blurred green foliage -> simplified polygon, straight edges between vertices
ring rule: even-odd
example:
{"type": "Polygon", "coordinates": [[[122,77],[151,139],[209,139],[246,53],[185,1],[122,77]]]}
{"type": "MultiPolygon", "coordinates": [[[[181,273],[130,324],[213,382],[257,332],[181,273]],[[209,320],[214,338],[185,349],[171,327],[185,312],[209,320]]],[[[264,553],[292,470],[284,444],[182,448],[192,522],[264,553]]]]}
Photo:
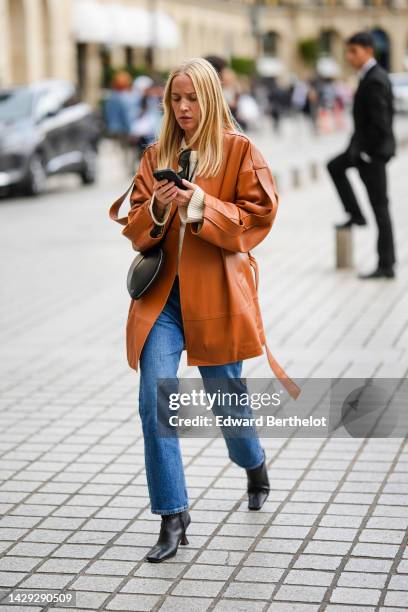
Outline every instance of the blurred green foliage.
{"type": "Polygon", "coordinates": [[[246,57],[232,56],[230,63],[231,68],[239,75],[245,75],[252,76],[255,72],[255,60],[251,58],[246,57]]]}
{"type": "Polygon", "coordinates": [[[298,52],[301,57],[305,63],[310,64],[314,64],[317,60],[319,56],[320,52],[320,46],[318,38],[307,38],[299,40],[298,45],[298,52]]]}

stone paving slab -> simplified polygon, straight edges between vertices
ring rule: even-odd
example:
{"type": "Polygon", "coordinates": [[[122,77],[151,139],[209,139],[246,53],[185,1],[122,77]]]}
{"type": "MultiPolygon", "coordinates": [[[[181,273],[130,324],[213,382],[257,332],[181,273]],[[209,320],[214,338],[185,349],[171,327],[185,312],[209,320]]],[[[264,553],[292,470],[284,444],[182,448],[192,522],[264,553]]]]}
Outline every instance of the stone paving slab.
{"type": "MultiPolygon", "coordinates": [[[[36,200],[14,198],[0,203],[2,262],[0,317],[0,457],[0,590],[9,591],[19,588],[67,589],[77,593],[76,610],[185,610],[309,612],[367,610],[388,611],[408,609],[408,450],[404,438],[374,439],[264,438],[272,487],[271,496],[260,513],[247,512],[244,474],[227,459],[223,439],[181,439],[192,508],[189,542],[172,560],[153,566],[142,559],[158,535],[159,518],[149,513],[141,431],[137,413],[138,377],[125,362],[124,329],[129,301],[123,280],[131,257],[129,246],[107,216],[108,204],[125,188],[123,180],[106,172],[98,185],[84,190],[72,176],[53,182],[48,193],[36,200]]],[[[341,210],[327,176],[299,191],[284,191],[275,227],[255,252],[260,268],[260,298],[270,349],[294,377],[407,376],[408,308],[406,173],[407,154],[390,163],[392,210],[395,218],[399,265],[397,280],[361,283],[352,271],[334,272],[333,222],[341,217],[341,210]]],[[[354,232],[356,268],[369,269],[374,263],[375,229],[363,189],[350,172],[371,225],[354,232]]],[[[244,362],[245,376],[270,377],[265,355],[244,362]]],[[[197,376],[196,368],[187,368],[184,353],[178,376],[197,376]]],[[[47,609],[39,606],[19,606],[26,611],[47,609]]],[[[16,606],[2,605],[1,610],[16,610],[16,606]]]]}

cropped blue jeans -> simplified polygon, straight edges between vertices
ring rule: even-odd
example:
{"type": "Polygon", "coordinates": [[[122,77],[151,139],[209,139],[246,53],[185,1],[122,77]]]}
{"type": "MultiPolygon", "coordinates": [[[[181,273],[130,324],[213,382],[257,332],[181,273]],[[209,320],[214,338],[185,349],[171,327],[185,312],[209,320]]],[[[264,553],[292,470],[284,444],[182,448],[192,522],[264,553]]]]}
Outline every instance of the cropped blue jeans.
{"type": "MultiPolygon", "coordinates": [[[[152,513],[163,515],[173,514],[188,509],[189,502],[179,441],[177,436],[160,437],[155,433],[157,421],[157,387],[159,378],[176,378],[182,351],[184,346],[184,335],[179,292],[179,276],[176,275],[169,297],[162,311],[148,334],[140,356],[139,412],[141,419],[143,432],[146,475],[152,513]]],[[[230,437],[224,436],[230,459],[240,467],[250,469],[260,466],[264,462],[265,455],[255,428],[245,427],[245,436],[230,437]]],[[[241,378],[242,360],[221,365],[207,366],[197,366],[204,383],[206,378],[241,378]]],[[[247,417],[252,415],[250,407],[238,405],[234,407],[236,416],[247,417]]],[[[217,404],[217,415],[223,407],[217,404]]]]}

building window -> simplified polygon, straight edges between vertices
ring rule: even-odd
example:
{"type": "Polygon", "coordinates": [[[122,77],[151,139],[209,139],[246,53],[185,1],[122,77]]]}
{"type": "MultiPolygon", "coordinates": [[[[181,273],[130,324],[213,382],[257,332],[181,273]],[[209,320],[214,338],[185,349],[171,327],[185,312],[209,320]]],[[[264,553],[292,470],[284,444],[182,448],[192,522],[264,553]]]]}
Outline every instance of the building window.
{"type": "Polygon", "coordinates": [[[127,67],[132,67],[133,65],[133,48],[129,46],[126,46],[125,49],[125,62],[127,67]]]}
{"type": "Polygon", "coordinates": [[[334,30],[321,30],[319,37],[319,50],[322,55],[329,55],[334,56],[336,49],[336,42],[338,35],[334,30]]]}
{"type": "Polygon", "coordinates": [[[319,6],[343,6],[344,3],[343,0],[317,0],[316,4],[319,6]]]}
{"type": "Polygon", "coordinates": [[[380,7],[382,6],[392,8],[394,4],[394,0],[363,0],[362,4],[366,7],[380,7]]]}
{"type": "Polygon", "coordinates": [[[101,45],[99,49],[100,58],[102,67],[102,82],[101,84],[102,88],[108,88],[111,86],[112,70],[111,49],[106,45],[101,45]]]}
{"type": "Polygon", "coordinates": [[[86,78],[86,65],[87,51],[87,47],[86,43],[77,43],[76,48],[76,60],[77,82],[78,88],[81,95],[84,95],[85,90],[86,78]]]}
{"type": "Polygon", "coordinates": [[[270,31],[263,35],[262,39],[263,47],[263,55],[271,57],[276,57],[278,53],[278,33],[270,31]]]}
{"type": "Polygon", "coordinates": [[[322,31],[320,34],[319,42],[320,50],[321,53],[327,55],[332,55],[333,53],[333,37],[334,35],[333,31],[327,30],[326,31],[322,31]]]}

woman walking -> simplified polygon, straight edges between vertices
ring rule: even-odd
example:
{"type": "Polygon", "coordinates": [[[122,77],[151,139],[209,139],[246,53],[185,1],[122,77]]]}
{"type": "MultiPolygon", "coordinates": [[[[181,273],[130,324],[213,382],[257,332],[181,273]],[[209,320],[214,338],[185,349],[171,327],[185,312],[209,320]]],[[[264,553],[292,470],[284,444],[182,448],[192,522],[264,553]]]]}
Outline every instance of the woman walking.
{"type": "MultiPolygon", "coordinates": [[[[122,232],[131,242],[135,250],[144,251],[160,243],[165,253],[165,264],[148,290],[140,299],[131,301],[128,315],[126,339],[128,364],[137,371],[140,362],[139,410],[144,438],[146,473],[152,513],[161,515],[162,519],[158,541],[145,558],[151,562],[159,562],[176,554],[179,544],[187,544],[186,531],[190,521],[188,497],[178,437],[159,437],[155,432],[157,421],[157,378],[176,378],[182,351],[187,350],[187,365],[197,365],[202,378],[240,379],[243,360],[263,354],[264,345],[271,368],[294,398],[300,391],[273,358],[267,346],[257,295],[258,271],[256,259],[248,252],[266,237],[276,216],[278,201],[274,180],[266,161],[249,139],[239,132],[222,93],[219,77],[210,63],[202,58],[193,58],[180,65],[169,75],[163,98],[164,114],[160,137],[143,154],[130,198],[131,207],[127,216],[121,219],[117,217],[122,197],[111,207],[110,216],[125,226],[122,232]],[[157,181],[152,174],[155,169],[167,167],[180,171],[186,189],[179,189],[173,181],[157,181]]],[[[246,471],[249,510],[260,510],[268,495],[269,485],[264,451],[255,430],[245,436],[225,438],[230,459],[246,471]]],[[[246,412],[243,407],[236,406],[237,416],[246,412]]]]}

